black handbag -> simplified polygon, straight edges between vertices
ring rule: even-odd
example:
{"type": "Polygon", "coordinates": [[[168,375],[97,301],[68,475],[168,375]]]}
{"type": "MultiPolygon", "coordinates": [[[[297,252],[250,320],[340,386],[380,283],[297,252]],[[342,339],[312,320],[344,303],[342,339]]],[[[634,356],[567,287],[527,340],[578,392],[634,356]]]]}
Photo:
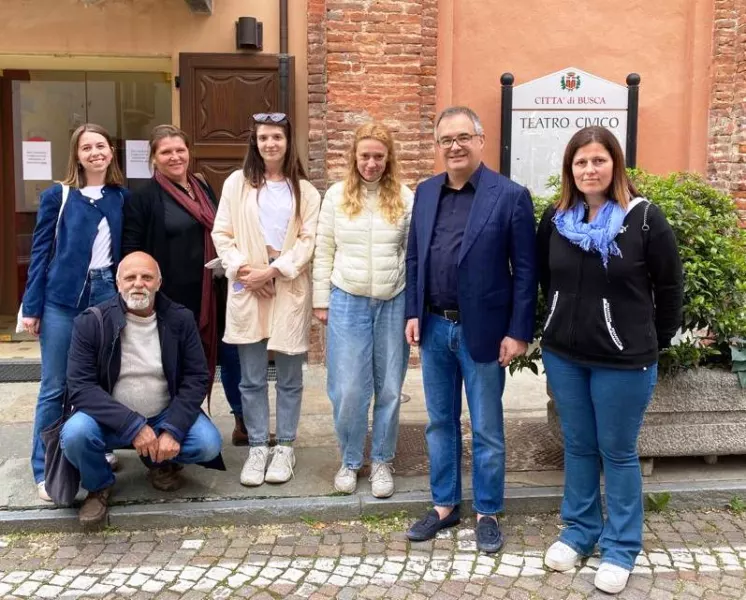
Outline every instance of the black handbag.
{"type": "MultiPolygon", "coordinates": [[[[64,395],[62,416],[50,426],[41,432],[41,438],[45,445],[45,484],[46,492],[57,506],[71,506],[79,490],[80,482],[80,474],[77,468],[65,458],[61,443],[61,432],[64,424],[72,412],[68,397],[67,390],[64,395]]],[[[91,307],[90,310],[95,314],[99,324],[101,333],[99,348],[99,364],[101,364],[104,344],[104,330],[102,313],[98,307],[91,307]]]]}

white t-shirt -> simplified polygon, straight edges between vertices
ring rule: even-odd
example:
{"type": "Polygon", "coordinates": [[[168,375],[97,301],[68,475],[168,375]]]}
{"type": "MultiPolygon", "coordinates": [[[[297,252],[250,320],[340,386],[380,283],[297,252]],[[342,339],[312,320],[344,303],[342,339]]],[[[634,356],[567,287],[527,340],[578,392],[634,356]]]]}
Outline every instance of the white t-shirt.
{"type": "Polygon", "coordinates": [[[258,198],[260,225],[266,244],[276,250],[282,250],[289,223],[293,214],[294,206],[293,195],[291,185],[288,180],[277,182],[267,181],[259,191],[258,198]]]}
{"type": "MultiPolygon", "coordinates": [[[[89,265],[89,270],[106,268],[113,264],[111,249],[111,233],[107,218],[102,218],[98,225],[98,232],[93,244],[91,261],[89,265]]],[[[101,199],[103,195],[102,191],[104,186],[99,184],[98,186],[86,186],[80,190],[83,195],[93,201],[101,199]]]]}

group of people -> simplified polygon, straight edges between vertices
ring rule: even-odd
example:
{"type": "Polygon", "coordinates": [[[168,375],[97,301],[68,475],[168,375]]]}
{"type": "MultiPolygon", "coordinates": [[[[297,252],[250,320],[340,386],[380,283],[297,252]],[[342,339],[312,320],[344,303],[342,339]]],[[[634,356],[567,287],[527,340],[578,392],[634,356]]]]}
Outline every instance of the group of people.
{"type": "Polygon", "coordinates": [[[592,126],[576,132],[565,150],[560,199],[544,213],[537,234],[529,191],[483,165],[484,129],[477,115],[467,107],[449,107],[438,116],[433,133],[445,171],[419,184],[414,195],[400,180],[392,132],[381,123],[368,123],[356,129],[344,179],[328,188],[324,200],[306,178],[287,114],[253,114],[244,167],[225,179],[220,201],[202,176],[189,172],[189,139],[171,124],[154,128],[150,144],[154,176],[143,189],[128,193],[107,132],[96,125],[82,125],[72,136],[67,177],[42,193],[23,308],[25,329],[41,336],[42,380],[36,414],[32,465],[40,496],[44,500],[44,447],[39,434],[71,407],[60,438],[64,454],[79,471],[88,495],[80,510],[81,521],[94,524],[104,519],[117,461],[113,450],[134,447],[146,465],[152,485],[164,491],[179,488],[181,465],[192,463],[223,469],[220,434],[201,409],[217,366],[235,419],[232,443],[250,447],[239,480],[248,486],[289,481],[295,466],[294,449],[303,391],[303,365],[313,315],[327,327],[327,386],[342,460],[333,485],[340,493],[354,493],[362,466],[372,400],[371,493],[380,499],[394,494],[393,461],[397,444],[401,392],[412,345],[419,346],[429,424],[426,429],[433,507],[407,531],[408,539],[422,541],[461,521],[462,386],[470,409],[473,452],[472,486],[478,549],[496,553],[504,543],[497,516],[503,510],[505,463],[502,401],[506,365],[526,351],[533,339],[538,286],[549,308],[542,334],[543,361],[565,438],[565,492],[561,515],[567,526],[544,556],[548,567],[564,572],[599,545],[602,557],[595,586],[612,594],[623,590],[642,543],[642,489],[635,442],[656,381],[658,351],[669,344],[681,320],[683,274],[673,233],[660,210],[640,196],[626,175],[620,144],[607,129],[592,126]],[[275,443],[271,445],[267,373],[268,353],[273,352],[277,375],[275,443]],[[607,517],[602,514],[600,477],[603,467],[607,517]]]}

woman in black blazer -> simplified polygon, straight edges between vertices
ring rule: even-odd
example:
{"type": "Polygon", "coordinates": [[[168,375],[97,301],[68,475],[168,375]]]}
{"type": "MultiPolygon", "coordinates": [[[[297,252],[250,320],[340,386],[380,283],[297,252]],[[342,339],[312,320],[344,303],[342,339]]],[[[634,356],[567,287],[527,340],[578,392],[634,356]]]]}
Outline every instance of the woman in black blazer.
{"type": "Polygon", "coordinates": [[[225,319],[227,281],[223,276],[214,277],[215,271],[205,268],[205,264],[217,257],[211,236],[217,201],[214,192],[204,178],[189,172],[190,144],[187,134],[173,125],[160,125],[153,129],[150,139],[150,159],[154,169],[154,176],[144,187],[133,193],[124,210],[123,243],[123,255],[136,251],[143,251],[153,256],[160,266],[163,282],[160,290],[172,300],[189,308],[194,314],[211,371],[219,363],[221,367],[221,380],[235,419],[235,426],[232,437],[233,445],[246,445],[248,441],[241,408],[241,397],[238,387],[240,380],[240,366],[236,347],[222,342],[225,319]]]}

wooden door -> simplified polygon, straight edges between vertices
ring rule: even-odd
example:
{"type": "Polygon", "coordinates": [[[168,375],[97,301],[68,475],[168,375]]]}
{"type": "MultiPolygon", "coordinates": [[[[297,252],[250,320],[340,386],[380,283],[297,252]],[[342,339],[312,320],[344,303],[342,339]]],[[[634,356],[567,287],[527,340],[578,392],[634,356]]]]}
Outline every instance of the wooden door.
{"type": "MultiPolygon", "coordinates": [[[[267,55],[184,53],[180,55],[180,81],[181,127],[192,140],[191,158],[193,171],[204,174],[219,198],[224,181],[231,172],[240,167],[245,156],[251,115],[258,112],[271,112],[280,110],[281,103],[280,74],[280,58],[276,55],[267,55]]],[[[294,103],[294,62],[290,57],[288,84],[290,114],[291,120],[294,103]]]]}
{"type": "Polygon", "coordinates": [[[16,250],[16,235],[15,163],[13,137],[12,82],[12,72],[7,71],[0,78],[0,291],[0,315],[15,315],[18,309],[23,289],[19,290],[16,250]]]}

